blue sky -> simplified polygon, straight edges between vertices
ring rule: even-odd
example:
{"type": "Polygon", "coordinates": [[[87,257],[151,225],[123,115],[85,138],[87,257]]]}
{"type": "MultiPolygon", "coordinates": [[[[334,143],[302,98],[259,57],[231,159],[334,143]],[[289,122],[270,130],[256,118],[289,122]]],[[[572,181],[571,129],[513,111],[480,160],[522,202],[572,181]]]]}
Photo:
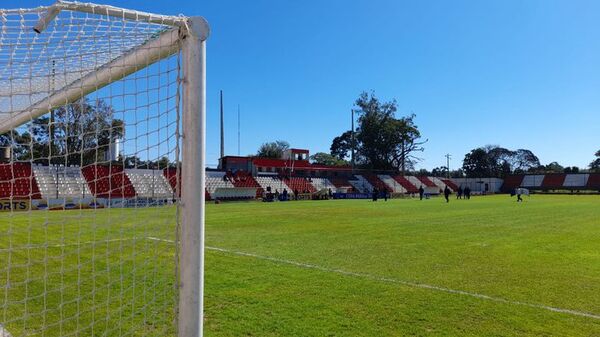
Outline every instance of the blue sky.
{"type": "MultiPolygon", "coordinates": [[[[382,100],[397,98],[400,114],[415,113],[417,123],[428,142],[419,167],[431,168],[445,164],[444,154],[452,153],[451,169],[460,166],[465,153],[478,146],[496,144],[512,149],[529,148],[545,163],[556,161],[563,165],[587,166],[600,146],[600,1],[423,1],[373,0],[285,1],[281,0],[159,1],[103,0],[96,2],[166,14],[203,15],[213,28],[208,44],[208,164],[216,165],[219,152],[218,102],[220,88],[225,92],[227,154],[237,154],[237,105],[241,105],[241,155],[254,153],[262,142],[280,139],[287,140],[295,147],[328,152],[332,139],[350,127],[350,109],[361,90],[373,90],[382,100]]],[[[52,1],[2,0],[2,8],[48,5],[52,1]]]]}

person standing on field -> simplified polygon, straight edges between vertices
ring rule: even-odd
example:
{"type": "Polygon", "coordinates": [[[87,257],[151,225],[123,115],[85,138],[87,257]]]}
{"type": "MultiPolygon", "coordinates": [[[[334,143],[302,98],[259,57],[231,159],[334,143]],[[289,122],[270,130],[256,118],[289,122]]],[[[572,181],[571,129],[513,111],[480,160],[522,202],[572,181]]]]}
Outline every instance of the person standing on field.
{"type": "Polygon", "coordinates": [[[424,193],[424,189],[422,185],[419,188],[419,194],[420,200],[423,200],[424,193]]]}
{"type": "Polygon", "coordinates": [[[521,196],[522,192],[521,188],[517,188],[516,191],[517,198],[517,202],[522,202],[523,200],[521,196]]]}
{"type": "Polygon", "coordinates": [[[464,198],[470,200],[471,192],[471,190],[469,186],[466,186],[464,189],[463,195],[464,193],[464,198]]]}
{"type": "Polygon", "coordinates": [[[447,203],[449,203],[449,197],[451,193],[451,192],[447,185],[444,190],[444,196],[446,200],[447,203]]]}

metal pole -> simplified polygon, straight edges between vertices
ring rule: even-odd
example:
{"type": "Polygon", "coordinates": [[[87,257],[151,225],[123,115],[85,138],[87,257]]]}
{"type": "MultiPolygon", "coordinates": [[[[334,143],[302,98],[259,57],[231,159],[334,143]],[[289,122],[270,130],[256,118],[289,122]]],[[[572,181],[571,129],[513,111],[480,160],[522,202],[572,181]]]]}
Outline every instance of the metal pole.
{"type": "Polygon", "coordinates": [[[221,161],[224,156],[225,151],[224,148],[224,140],[225,142],[224,135],[224,117],[223,96],[223,92],[221,89],[220,94],[220,155],[221,161]]]}
{"type": "Polygon", "coordinates": [[[202,17],[191,17],[187,23],[188,30],[184,31],[185,37],[182,42],[183,76],[183,94],[182,98],[183,116],[182,187],[180,249],[179,268],[180,272],[179,289],[179,310],[178,331],[179,337],[201,337],[203,333],[203,303],[204,269],[205,174],[206,100],[206,53],[205,46],[209,31],[207,22],[202,17]]]}
{"type": "Polygon", "coordinates": [[[354,125],[354,109],[351,109],[351,143],[352,141],[351,148],[351,158],[352,174],[354,174],[355,162],[355,144],[354,125]]]}
{"type": "Polygon", "coordinates": [[[446,154],[445,156],[447,160],[447,178],[450,179],[450,170],[449,163],[451,156],[450,154],[446,154]]]}
{"type": "Polygon", "coordinates": [[[241,135],[240,126],[240,106],[238,103],[238,156],[240,156],[240,133],[241,135]]]}

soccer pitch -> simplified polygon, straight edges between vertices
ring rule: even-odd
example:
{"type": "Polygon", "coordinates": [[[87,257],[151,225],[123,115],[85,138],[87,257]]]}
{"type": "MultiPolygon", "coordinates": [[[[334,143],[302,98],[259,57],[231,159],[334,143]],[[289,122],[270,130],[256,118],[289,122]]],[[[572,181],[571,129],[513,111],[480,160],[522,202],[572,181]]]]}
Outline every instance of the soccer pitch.
{"type": "MultiPolygon", "coordinates": [[[[375,202],[358,200],[270,203],[207,204],[206,299],[205,333],[209,336],[520,336],[600,336],[600,196],[555,196],[535,195],[519,204],[505,194],[444,202],[441,197],[428,200],[402,199],[375,202]]],[[[174,207],[146,209],[124,209],[0,214],[0,303],[5,304],[0,319],[14,336],[34,334],[43,327],[52,327],[44,336],[75,335],[112,335],[157,336],[174,335],[173,319],[176,304],[174,207]]]]}

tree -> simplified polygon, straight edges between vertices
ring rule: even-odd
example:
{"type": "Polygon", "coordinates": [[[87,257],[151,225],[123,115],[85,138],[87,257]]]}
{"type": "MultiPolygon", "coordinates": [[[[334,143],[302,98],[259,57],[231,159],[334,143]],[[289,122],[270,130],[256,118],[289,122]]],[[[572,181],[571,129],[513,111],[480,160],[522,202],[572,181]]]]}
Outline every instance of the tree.
{"type": "Polygon", "coordinates": [[[104,153],[108,151],[110,144],[124,136],[124,124],[122,120],[114,119],[114,109],[102,100],[97,100],[92,103],[84,98],[76,102],[54,109],[50,115],[53,116],[53,121],[49,116],[38,117],[24,127],[28,130],[19,135],[18,130],[13,130],[11,134],[6,134],[2,136],[3,141],[12,147],[15,160],[29,160],[35,163],[45,164],[82,165],[91,164],[103,160],[104,153]]]}
{"type": "Polygon", "coordinates": [[[534,155],[532,151],[525,149],[519,149],[513,152],[512,161],[512,169],[514,173],[521,173],[525,172],[529,170],[540,166],[540,162],[538,156],[534,155]]]}
{"type": "Polygon", "coordinates": [[[552,162],[547,165],[546,165],[544,170],[546,174],[547,173],[563,173],[565,168],[558,163],[556,162],[552,162]]]}
{"type": "MultiPolygon", "coordinates": [[[[372,93],[363,92],[355,102],[358,116],[358,126],[355,132],[355,161],[358,166],[374,169],[385,169],[406,170],[413,167],[415,162],[420,159],[413,154],[423,151],[422,145],[427,141],[420,141],[421,134],[414,122],[415,114],[406,117],[396,118],[397,105],[396,101],[382,102],[372,93]]],[[[352,147],[351,132],[347,131],[334,139],[331,148],[331,153],[338,158],[345,159],[352,147]]]]}
{"type": "Polygon", "coordinates": [[[349,164],[347,161],[340,159],[333,155],[322,152],[318,152],[311,156],[310,157],[311,162],[314,164],[326,165],[331,166],[346,166],[349,164]]]}
{"type": "Polygon", "coordinates": [[[257,157],[270,158],[278,159],[283,157],[284,152],[290,148],[290,144],[286,141],[278,140],[279,141],[263,143],[260,147],[257,153],[257,157]]]}
{"type": "Polygon", "coordinates": [[[600,172],[600,150],[599,150],[595,153],[596,159],[592,161],[589,165],[590,170],[596,172],[600,172]]]}
{"type": "Polygon", "coordinates": [[[482,178],[482,177],[491,176],[490,162],[489,157],[487,151],[483,148],[478,148],[473,150],[469,153],[465,155],[463,162],[463,169],[467,177],[482,178]]]}
{"type": "Polygon", "coordinates": [[[407,169],[413,169],[415,164],[421,159],[413,154],[415,153],[424,151],[423,145],[428,141],[419,141],[420,137],[421,137],[420,132],[414,122],[415,114],[400,119],[401,130],[400,144],[396,148],[394,159],[398,164],[403,175],[407,169]]]}
{"type": "Polygon", "coordinates": [[[345,160],[350,158],[350,153],[352,149],[352,131],[350,130],[343,133],[339,136],[334,138],[331,145],[330,150],[331,155],[335,157],[340,160],[345,160]]]}
{"type": "Polygon", "coordinates": [[[532,151],[525,149],[519,149],[514,151],[495,145],[488,145],[472,150],[469,154],[465,155],[463,162],[463,168],[468,177],[497,177],[502,178],[511,173],[521,173],[531,170],[540,166],[539,159],[534,155],[532,151]]]}
{"type": "Polygon", "coordinates": [[[431,174],[432,176],[437,177],[447,177],[448,175],[448,170],[446,166],[441,166],[433,169],[432,168],[431,174]]]}
{"type": "Polygon", "coordinates": [[[576,166],[572,166],[574,167],[565,167],[564,169],[564,173],[571,174],[569,173],[576,174],[574,173],[579,173],[580,169],[576,166]]]}

